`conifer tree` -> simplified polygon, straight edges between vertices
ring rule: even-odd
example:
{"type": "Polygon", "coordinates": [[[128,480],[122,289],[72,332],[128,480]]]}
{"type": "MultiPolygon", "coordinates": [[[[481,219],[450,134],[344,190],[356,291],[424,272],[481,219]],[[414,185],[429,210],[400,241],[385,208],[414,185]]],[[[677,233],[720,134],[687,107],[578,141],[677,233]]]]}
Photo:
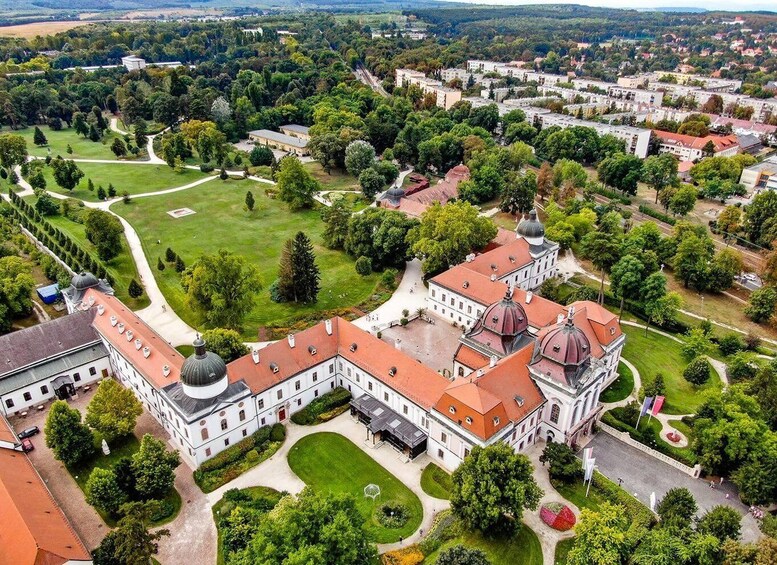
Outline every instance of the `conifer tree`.
{"type": "Polygon", "coordinates": [[[34,131],[33,141],[35,145],[39,146],[43,146],[48,144],[47,138],[46,138],[45,134],[41,131],[39,127],[35,126],[34,131]]]}
{"type": "Polygon", "coordinates": [[[133,278],[130,283],[128,289],[128,294],[133,298],[139,298],[143,293],[143,289],[135,279],[133,278]]]}
{"type": "Polygon", "coordinates": [[[294,295],[293,278],[293,268],[292,264],[293,260],[293,240],[289,239],[284,244],[279,261],[279,267],[277,283],[277,295],[280,301],[290,301],[295,299],[294,295]]]}
{"type": "Polygon", "coordinates": [[[315,255],[311,240],[302,232],[298,232],[293,240],[292,249],[292,258],[293,280],[294,297],[295,301],[307,303],[316,301],[318,293],[320,289],[320,271],[315,262],[315,255]]]}
{"type": "Polygon", "coordinates": [[[164,271],[165,269],[165,265],[161,258],[158,258],[158,260],[157,267],[159,271],[164,271]]]}
{"type": "Polygon", "coordinates": [[[251,191],[247,191],[245,198],[245,203],[246,207],[249,211],[253,211],[255,204],[254,196],[253,195],[251,191]]]}
{"type": "Polygon", "coordinates": [[[172,249],[168,247],[165,253],[165,257],[166,261],[170,263],[174,263],[176,259],[177,255],[176,254],[172,249]]]}
{"type": "Polygon", "coordinates": [[[186,269],[185,264],[181,257],[180,256],[176,256],[175,263],[175,268],[176,272],[181,273],[186,269]]]}

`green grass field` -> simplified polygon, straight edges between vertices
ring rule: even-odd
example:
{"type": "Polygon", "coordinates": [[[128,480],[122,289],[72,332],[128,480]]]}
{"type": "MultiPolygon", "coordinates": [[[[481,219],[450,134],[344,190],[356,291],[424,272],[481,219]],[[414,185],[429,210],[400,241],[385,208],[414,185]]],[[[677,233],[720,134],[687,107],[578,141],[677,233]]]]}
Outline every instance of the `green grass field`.
{"type": "MultiPolygon", "coordinates": [[[[98,448],[92,457],[68,469],[81,490],[85,493],[88,480],[91,473],[95,468],[112,469],[122,458],[131,457],[137,452],[140,446],[140,441],[132,435],[121,440],[117,440],[116,444],[111,446],[111,453],[106,456],[98,448]]],[[[180,511],[182,500],[180,495],[174,487],[163,501],[170,503],[175,511],[169,516],[151,524],[155,526],[173,521],[180,511]]],[[[96,509],[105,523],[112,527],[116,526],[116,521],[110,516],[96,509]]]]}
{"type": "Polygon", "coordinates": [[[423,563],[433,565],[436,561],[441,551],[450,547],[461,544],[467,547],[480,549],[485,553],[491,565],[542,565],[543,561],[541,544],[536,534],[527,526],[523,525],[517,533],[508,539],[502,536],[490,538],[483,536],[480,532],[466,531],[461,535],[445,543],[436,551],[425,558],[423,563]]]}
{"type": "Polygon", "coordinates": [[[555,554],[555,565],[566,565],[567,559],[567,555],[574,545],[574,538],[569,538],[559,541],[557,544],[555,554]]]}
{"type": "Polygon", "coordinates": [[[307,484],[319,492],[346,493],[353,495],[359,510],[365,519],[365,529],[373,540],[378,543],[390,543],[409,536],[420,526],[423,513],[421,503],[417,496],[405,485],[346,438],[338,434],[322,432],[304,437],[291,448],[288,455],[288,462],[293,472],[307,484]],[[375,519],[374,512],[383,504],[393,500],[404,505],[409,514],[409,519],[402,528],[390,529],[383,526],[375,519]],[[375,501],[364,496],[363,487],[375,483],[381,488],[381,494],[375,501]]]}
{"type": "Polygon", "coordinates": [[[333,190],[360,191],[361,189],[357,179],[346,172],[335,169],[331,169],[331,174],[327,174],[318,162],[308,162],[303,165],[321,185],[321,190],[333,190]]]}
{"type": "Polygon", "coordinates": [[[196,170],[187,169],[179,174],[167,165],[137,164],[119,163],[115,164],[101,163],[77,163],[78,167],[84,172],[84,176],[73,191],[64,190],[55,183],[51,167],[44,167],[44,173],[48,190],[86,201],[97,202],[97,187],[101,185],[107,192],[109,183],[113,184],[119,197],[126,191],[131,195],[164,190],[189,184],[208,176],[196,170]],[[96,187],[94,191],[88,191],[88,182],[90,178],[96,187]]]}
{"type": "Polygon", "coordinates": [[[451,475],[440,467],[433,463],[429,463],[424,469],[421,476],[421,486],[424,492],[430,496],[440,499],[449,500],[452,487],[451,475]]]}
{"type": "Polygon", "coordinates": [[[630,395],[634,388],[634,377],[631,371],[625,364],[621,362],[618,368],[619,375],[616,379],[608,388],[604,390],[600,396],[600,401],[606,403],[613,402],[617,402],[626,398],[630,395]]]}
{"type": "MultiPolygon", "coordinates": [[[[343,252],[325,249],[321,237],[324,226],[317,209],[291,213],[285,203],[265,196],[265,186],[249,181],[230,181],[226,183],[216,180],[187,190],[167,195],[134,200],[128,206],[121,202],[114,204],[110,209],[126,218],[138,232],[151,265],[156,266],[158,257],[163,257],[167,247],[172,248],[190,266],[202,253],[212,253],[225,249],[245,257],[260,270],[264,288],[257,297],[254,308],[244,322],[243,335],[254,340],[258,326],[322,310],[353,306],[370,297],[376,287],[378,274],[362,277],[355,272],[353,260],[343,252]],[[277,277],[278,262],[284,242],[302,229],[312,240],[321,274],[321,290],[316,304],[272,303],[267,289],[277,277]],[[174,219],[166,212],[181,207],[190,207],[196,214],[174,219]],[[243,209],[246,190],[253,191],[256,203],[253,213],[243,209]]],[[[185,303],[185,295],[180,285],[180,277],[171,267],[161,272],[154,270],[159,285],[170,305],[190,326],[202,326],[202,321],[185,303]]]]}
{"type": "Polygon", "coordinates": [[[63,158],[82,159],[106,159],[115,160],[116,156],[110,149],[114,139],[122,136],[108,129],[100,141],[95,142],[77,134],[73,128],[56,131],[51,129],[47,126],[39,126],[47,139],[49,145],[37,146],[33,143],[34,127],[30,127],[13,132],[24,137],[27,143],[27,149],[30,156],[45,157],[50,154],[53,158],[60,154],[63,158]],[[66,150],[69,143],[74,153],[68,154],[66,150]]]}
{"type": "MultiPolygon", "coordinates": [[[[136,299],[130,297],[128,293],[128,286],[133,278],[140,282],[136,267],[131,255],[126,239],[122,236],[123,247],[121,252],[116,258],[104,263],[108,272],[115,278],[114,290],[117,297],[125,304],[134,310],[146,307],[149,303],[148,297],[144,295],[136,299]]],[[[97,260],[97,253],[95,248],[86,238],[84,225],[73,221],[62,215],[45,217],[48,222],[68,235],[97,260]]],[[[28,195],[25,199],[32,203],[36,202],[36,197],[28,195]]]]}
{"type": "Polygon", "coordinates": [[[703,401],[704,391],[720,389],[723,383],[713,374],[709,381],[701,386],[692,385],[683,378],[682,373],[687,364],[681,353],[681,344],[664,336],[650,331],[646,337],[644,329],[625,325],[621,328],[627,337],[623,352],[623,356],[633,363],[640,374],[643,386],[652,380],[659,371],[664,376],[667,392],[662,412],[669,414],[693,414],[703,401]]]}

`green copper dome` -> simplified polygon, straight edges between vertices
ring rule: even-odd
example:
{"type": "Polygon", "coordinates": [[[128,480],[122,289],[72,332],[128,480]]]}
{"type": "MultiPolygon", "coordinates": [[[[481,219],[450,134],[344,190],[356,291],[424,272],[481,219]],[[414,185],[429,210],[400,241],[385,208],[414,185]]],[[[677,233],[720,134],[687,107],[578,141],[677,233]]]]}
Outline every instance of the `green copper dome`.
{"type": "Polygon", "coordinates": [[[195,353],[186,359],[181,369],[181,382],[185,385],[193,387],[205,387],[221,381],[227,375],[227,369],[225,364],[221,357],[215,353],[206,351],[205,346],[205,342],[198,335],[193,344],[195,348],[195,353]]]}

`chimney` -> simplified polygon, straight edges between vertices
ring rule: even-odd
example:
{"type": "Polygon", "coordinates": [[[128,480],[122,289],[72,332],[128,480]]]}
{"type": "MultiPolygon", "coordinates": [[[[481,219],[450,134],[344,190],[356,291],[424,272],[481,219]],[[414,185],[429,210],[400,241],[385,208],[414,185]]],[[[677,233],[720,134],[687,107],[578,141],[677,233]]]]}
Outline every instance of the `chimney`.
{"type": "Polygon", "coordinates": [[[288,334],[288,341],[290,349],[295,347],[295,338],[293,334],[288,334]]]}
{"type": "Polygon", "coordinates": [[[492,282],[496,282],[497,278],[496,274],[492,274],[490,277],[490,279],[492,282]]]}
{"type": "Polygon", "coordinates": [[[327,319],[326,321],[325,319],[325,328],[327,335],[332,335],[332,323],[331,319],[327,319]]]}
{"type": "Polygon", "coordinates": [[[163,375],[164,377],[168,377],[170,374],[171,370],[169,365],[164,365],[162,369],[163,375]]]}
{"type": "Polygon", "coordinates": [[[564,315],[561,313],[559,313],[557,317],[557,324],[562,324],[564,319],[564,315]]]}
{"type": "Polygon", "coordinates": [[[125,327],[123,323],[119,323],[117,327],[119,335],[120,333],[121,335],[124,331],[125,327]]]}
{"type": "Polygon", "coordinates": [[[102,316],[105,310],[103,305],[98,305],[97,308],[97,314],[100,316],[102,316]]]}
{"type": "Polygon", "coordinates": [[[478,369],[477,372],[477,377],[482,377],[484,374],[484,370],[482,369],[478,369]]]}
{"type": "Polygon", "coordinates": [[[259,350],[255,348],[253,348],[251,352],[252,359],[255,365],[259,363],[259,350]]]}
{"type": "Polygon", "coordinates": [[[111,326],[115,327],[118,321],[117,317],[114,315],[112,315],[110,319],[110,322],[111,326]]]}
{"type": "Polygon", "coordinates": [[[144,347],[143,350],[143,354],[144,358],[148,358],[150,355],[151,351],[149,347],[144,347]]]}
{"type": "Polygon", "coordinates": [[[492,368],[496,366],[497,362],[498,359],[496,355],[492,355],[490,358],[489,368],[490,367],[492,368]]]}
{"type": "Polygon", "coordinates": [[[125,336],[126,334],[127,341],[132,341],[133,337],[134,334],[132,330],[127,330],[125,336]]]}
{"type": "Polygon", "coordinates": [[[136,350],[140,350],[142,346],[142,343],[140,339],[135,339],[134,343],[136,350]]]}
{"type": "Polygon", "coordinates": [[[396,337],[394,344],[395,349],[400,350],[400,352],[402,348],[401,345],[401,339],[397,338],[396,337]]]}
{"type": "Polygon", "coordinates": [[[529,304],[531,301],[533,297],[533,293],[532,291],[528,291],[526,294],[525,301],[526,304],[529,304]]]}

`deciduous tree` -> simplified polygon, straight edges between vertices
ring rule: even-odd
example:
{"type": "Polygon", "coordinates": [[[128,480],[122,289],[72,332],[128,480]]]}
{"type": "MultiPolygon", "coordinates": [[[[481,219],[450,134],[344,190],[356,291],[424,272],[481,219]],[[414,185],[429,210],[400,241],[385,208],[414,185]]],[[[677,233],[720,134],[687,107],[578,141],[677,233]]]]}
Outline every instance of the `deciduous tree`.
{"type": "Polygon", "coordinates": [[[319,184],[303,166],[297,157],[293,156],[286,156],[281,160],[276,179],[279,193],[279,197],[282,201],[287,202],[292,210],[296,210],[311,207],[314,202],[313,196],[319,189],[319,184]]]}
{"type": "Polygon", "coordinates": [[[175,477],[175,469],[180,463],[180,458],[177,451],[167,451],[163,442],[146,433],[141,440],[139,449],[132,457],[132,468],[135,476],[137,492],[146,499],[163,497],[172,489],[175,477]]]}
{"type": "Polygon", "coordinates": [[[98,432],[109,443],[120,437],[127,436],[133,432],[137,419],[142,413],[143,409],[141,404],[133,392],[112,379],[103,379],[100,383],[95,394],[87,407],[85,423],[98,432]]]}
{"type": "Polygon", "coordinates": [[[93,435],[90,429],[81,422],[81,413],[76,409],[71,409],[65,400],[57,400],[51,405],[44,429],[46,446],[52,449],[55,458],[70,466],[75,464],[94,453],[93,435]]]}
{"type": "Polygon", "coordinates": [[[239,333],[235,330],[222,328],[214,328],[203,332],[202,339],[206,342],[208,350],[218,355],[227,363],[235,360],[249,353],[249,349],[243,342],[239,333]]]}

